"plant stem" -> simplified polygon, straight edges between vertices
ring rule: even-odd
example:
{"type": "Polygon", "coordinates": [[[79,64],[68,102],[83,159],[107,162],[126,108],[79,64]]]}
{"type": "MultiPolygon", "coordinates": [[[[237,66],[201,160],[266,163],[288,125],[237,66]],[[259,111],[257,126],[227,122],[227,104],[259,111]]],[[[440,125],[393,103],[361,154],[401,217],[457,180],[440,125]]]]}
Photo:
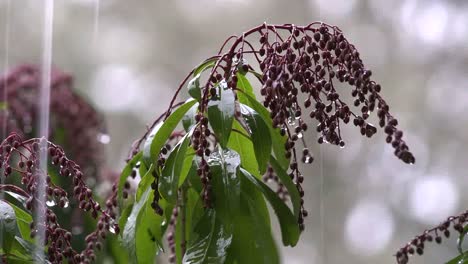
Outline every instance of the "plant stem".
{"type": "Polygon", "coordinates": [[[184,185],[181,190],[180,207],[180,211],[181,231],[181,244],[180,242],[181,248],[181,254],[182,258],[185,254],[186,250],[186,203],[187,197],[186,195],[187,189],[186,185],[184,185]]]}

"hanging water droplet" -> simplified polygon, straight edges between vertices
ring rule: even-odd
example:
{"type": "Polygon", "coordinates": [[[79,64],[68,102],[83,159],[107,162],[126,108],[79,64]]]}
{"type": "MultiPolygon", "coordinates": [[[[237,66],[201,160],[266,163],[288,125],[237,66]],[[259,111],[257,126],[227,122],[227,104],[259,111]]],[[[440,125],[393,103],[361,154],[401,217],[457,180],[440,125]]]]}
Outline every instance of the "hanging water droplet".
{"type": "Polygon", "coordinates": [[[291,117],[289,117],[288,120],[288,125],[293,126],[297,125],[296,124],[295,119],[291,117]]]}
{"type": "Polygon", "coordinates": [[[100,143],[104,144],[108,144],[110,141],[110,136],[108,134],[100,133],[97,135],[97,139],[100,143]]]}
{"type": "Polygon", "coordinates": [[[110,224],[108,229],[110,233],[115,234],[116,233],[115,226],[114,224],[110,224]]]}
{"type": "Polygon", "coordinates": [[[343,149],[346,147],[344,145],[340,145],[340,148],[343,149]]]}
{"type": "Polygon", "coordinates": [[[61,204],[63,208],[68,208],[69,206],[69,200],[66,198],[62,198],[62,204],[61,204]]]}
{"type": "Polygon", "coordinates": [[[47,206],[52,207],[56,205],[56,203],[54,199],[52,198],[51,200],[47,200],[46,203],[47,206]]]}
{"type": "Polygon", "coordinates": [[[310,155],[306,155],[304,161],[304,163],[308,164],[312,163],[313,159],[310,155]]]}
{"type": "Polygon", "coordinates": [[[304,133],[300,132],[296,134],[298,135],[296,136],[300,139],[303,138],[303,134],[304,133]]]}

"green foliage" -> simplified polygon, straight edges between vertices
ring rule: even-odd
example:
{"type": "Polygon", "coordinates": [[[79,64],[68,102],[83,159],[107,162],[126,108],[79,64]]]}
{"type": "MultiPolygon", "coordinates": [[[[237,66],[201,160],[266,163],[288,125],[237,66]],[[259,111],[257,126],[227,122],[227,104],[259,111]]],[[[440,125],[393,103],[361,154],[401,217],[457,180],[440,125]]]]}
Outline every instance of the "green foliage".
{"type": "Polygon", "coordinates": [[[133,198],[134,203],[128,202],[121,215],[120,223],[123,227],[122,241],[131,254],[129,259],[139,263],[149,263],[155,256],[148,252],[156,252],[161,249],[165,234],[175,237],[174,256],[177,263],[279,263],[280,259],[271,231],[270,219],[265,199],[270,203],[280,223],[283,243],[286,246],[295,246],[300,236],[298,221],[300,206],[300,197],[296,187],[286,171],[289,165],[289,159],[285,158],[284,144],[287,138],[281,135],[278,129],[272,128],[272,121],[267,109],[255,99],[252,86],[244,74],[237,73],[239,90],[237,96],[222,80],[216,84],[216,95],[210,99],[207,105],[207,118],[216,138],[217,144],[207,160],[212,188],[212,208],[204,208],[202,200],[204,187],[198,176],[201,160],[192,146],[193,134],[199,125],[195,119],[199,110],[198,103],[203,97],[200,79],[201,74],[214,65],[214,61],[207,61],[194,71],[194,77],[188,84],[189,94],[196,100],[190,100],[173,111],[166,119],[155,126],[147,138],[142,152],[137,153],[129,162],[121,175],[119,186],[120,191],[131,171],[140,161],[140,172],[143,176],[133,198]],[[292,209],[272,190],[260,180],[268,166],[272,167],[291,195],[292,209]],[[162,155],[161,150],[180,124],[186,132],[173,143],[174,147],[165,155],[164,165],[157,162],[162,155]],[[164,210],[163,216],[156,215],[151,207],[154,196],[150,186],[155,176],[158,180],[159,204],[164,210]],[[171,216],[174,206],[179,208],[177,217],[171,216]],[[142,174],[141,167],[155,166],[142,174]],[[173,222],[176,228],[168,230],[173,222]]]}

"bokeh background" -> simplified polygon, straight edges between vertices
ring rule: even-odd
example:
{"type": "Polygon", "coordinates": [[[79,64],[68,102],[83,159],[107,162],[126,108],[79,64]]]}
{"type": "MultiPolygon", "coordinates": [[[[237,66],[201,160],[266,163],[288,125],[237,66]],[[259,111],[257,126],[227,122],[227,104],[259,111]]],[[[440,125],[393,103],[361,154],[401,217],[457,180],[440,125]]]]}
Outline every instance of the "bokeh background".
{"type": "MultiPolygon", "coordinates": [[[[282,248],[283,263],[395,263],[393,253],[414,235],[467,207],[468,199],[466,176],[468,149],[468,2],[461,0],[442,1],[438,0],[303,0],[299,1],[269,0],[178,0],[168,1],[146,0],[133,1],[115,0],[67,0],[54,2],[53,64],[75,76],[75,87],[106,115],[110,140],[107,149],[107,163],[112,168],[121,169],[132,141],[142,135],[147,125],[167,107],[172,94],[185,74],[205,58],[217,52],[224,39],[263,22],[305,24],[318,20],[339,26],[351,42],[357,46],[365,63],[383,87],[383,94],[400,123],[407,141],[416,157],[416,165],[405,165],[394,157],[391,146],[385,144],[383,134],[370,139],[362,138],[355,127],[348,127],[344,133],[347,144],[343,150],[333,146],[315,144],[316,135],[310,132],[305,136],[311,143],[316,162],[305,169],[306,207],[311,214],[306,220],[306,230],[296,248],[282,248]]],[[[40,63],[42,54],[44,7],[43,0],[0,0],[0,71],[21,63],[40,63]]],[[[456,237],[438,246],[428,246],[423,257],[414,257],[411,263],[441,263],[456,255],[456,237]]]]}

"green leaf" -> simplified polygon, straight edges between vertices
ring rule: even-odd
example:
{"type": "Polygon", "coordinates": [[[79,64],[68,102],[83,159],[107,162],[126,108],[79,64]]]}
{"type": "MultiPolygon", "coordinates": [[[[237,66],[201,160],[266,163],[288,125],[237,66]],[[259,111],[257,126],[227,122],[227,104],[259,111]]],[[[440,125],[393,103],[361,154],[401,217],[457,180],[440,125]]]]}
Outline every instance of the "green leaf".
{"type": "Polygon", "coordinates": [[[135,197],[136,201],[139,201],[144,193],[151,185],[154,180],[153,174],[154,168],[153,164],[151,164],[149,169],[146,169],[146,166],[142,163],[139,170],[140,176],[141,178],[136,191],[135,197]]]}
{"type": "Polygon", "coordinates": [[[184,128],[184,129],[187,133],[195,123],[196,124],[195,118],[199,104],[197,103],[191,107],[184,116],[182,120],[182,124],[184,128]]]}
{"type": "Polygon", "coordinates": [[[210,68],[214,67],[214,66],[218,60],[218,58],[217,57],[213,57],[206,60],[196,67],[193,73],[193,76],[199,75],[200,74],[207,69],[210,68]]]}
{"type": "Polygon", "coordinates": [[[245,104],[252,108],[261,116],[269,128],[271,139],[274,144],[272,144],[274,154],[276,159],[279,163],[283,169],[288,169],[290,161],[286,157],[286,152],[284,146],[287,140],[286,136],[281,136],[279,128],[273,128],[273,123],[268,110],[260,103],[254,98],[247,94],[243,93],[243,95],[249,100],[245,104]]]}
{"type": "Polygon", "coordinates": [[[11,203],[9,203],[9,204],[13,209],[15,213],[17,225],[19,230],[22,237],[23,238],[29,241],[33,241],[33,240],[30,236],[31,231],[29,226],[30,224],[33,220],[31,215],[22,209],[11,203]]]}
{"type": "Polygon", "coordinates": [[[235,151],[239,154],[241,161],[242,167],[243,167],[255,176],[259,178],[261,177],[259,172],[257,159],[256,158],[253,144],[244,128],[235,120],[233,124],[233,132],[230,137],[227,147],[235,151]]]}
{"type": "Polygon", "coordinates": [[[238,93],[238,98],[240,103],[247,104],[249,104],[249,98],[247,98],[244,94],[248,95],[249,96],[254,99],[256,99],[256,97],[253,91],[253,89],[250,83],[244,74],[243,74],[238,71],[236,75],[238,79],[237,84],[237,88],[241,90],[244,93],[238,93]]]}
{"type": "Polygon", "coordinates": [[[32,256],[36,263],[51,263],[43,257],[45,256],[37,252],[35,244],[31,242],[17,236],[13,238],[15,239],[14,240],[20,244],[24,250],[23,249],[24,254],[27,254],[28,256],[32,256]]]}
{"type": "Polygon", "coordinates": [[[299,225],[298,227],[297,219],[292,213],[286,204],[279,198],[277,194],[261,181],[249,173],[245,170],[241,168],[240,171],[240,175],[244,176],[248,180],[260,191],[262,192],[273,208],[278,218],[280,225],[282,236],[282,241],[285,246],[294,246],[297,244],[300,234],[299,225]]]}
{"type": "MultiPolygon", "coordinates": [[[[137,255],[138,263],[154,263],[155,256],[159,251],[163,249],[162,241],[163,231],[163,224],[165,217],[160,215],[156,214],[151,206],[151,204],[154,198],[154,193],[150,187],[148,190],[150,192],[146,201],[146,202],[137,218],[138,225],[136,229],[136,241],[137,255]]],[[[165,207],[166,203],[164,199],[160,199],[158,203],[163,208],[165,207]]],[[[166,214],[169,212],[165,212],[166,214]]]]}
{"type": "Polygon", "coordinates": [[[200,80],[200,74],[194,76],[194,78],[190,80],[187,86],[189,95],[195,99],[199,102],[201,101],[201,97],[200,80]]]}
{"type": "Polygon", "coordinates": [[[181,170],[179,180],[178,187],[181,187],[185,182],[189,174],[192,167],[192,161],[194,160],[195,154],[193,147],[189,147],[186,152],[186,153],[181,170]]]}
{"type": "Polygon", "coordinates": [[[465,253],[462,253],[453,259],[447,262],[446,264],[468,264],[468,252],[463,252],[465,253]]]}
{"type": "Polygon", "coordinates": [[[224,149],[227,145],[231,131],[234,118],[235,108],[235,99],[234,92],[226,86],[224,81],[220,86],[219,96],[210,100],[208,104],[208,118],[219,143],[224,149]]]}
{"type": "Polygon", "coordinates": [[[189,100],[179,107],[164,121],[155,126],[149,135],[145,142],[143,151],[143,155],[144,159],[148,166],[152,163],[156,162],[161,149],[166,143],[168,139],[185,114],[196,102],[195,100],[189,100]]]}
{"type": "Polygon", "coordinates": [[[457,245],[458,250],[461,255],[463,252],[462,245],[464,241],[466,235],[468,231],[468,225],[467,225],[463,228],[463,232],[461,233],[460,234],[458,238],[457,245]]]}
{"type": "Polygon", "coordinates": [[[172,203],[176,203],[177,197],[177,191],[179,184],[179,179],[184,163],[188,146],[189,145],[193,130],[192,130],[184,136],[181,140],[174,148],[170,154],[163,169],[161,177],[160,188],[160,193],[168,202],[172,203]]]}
{"type": "Polygon", "coordinates": [[[130,175],[133,169],[136,165],[141,159],[143,154],[141,150],[128,162],[122,171],[122,172],[119,178],[118,190],[117,195],[119,203],[120,204],[122,205],[123,198],[122,197],[123,190],[125,183],[130,175]]]}
{"type": "Polygon", "coordinates": [[[1,237],[0,244],[0,248],[2,248],[4,252],[9,253],[13,244],[14,238],[16,234],[17,230],[17,224],[15,212],[12,206],[6,202],[0,199],[0,231],[1,237]]]}
{"type": "Polygon", "coordinates": [[[240,164],[240,157],[235,151],[229,150],[219,150],[219,152],[213,152],[208,160],[212,180],[213,192],[212,190],[214,207],[216,209],[218,216],[229,229],[233,223],[233,217],[239,209],[240,203],[240,181],[236,174],[240,164]]]}
{"type": "Polygon", "coordinates": [[[224,226],[217,217],[217,212],[213,209],[207,209],[195,228],[192,239],[189,241],[187,251],[183,258],[183,264],[213,264],[224,263],[226,258],[227,252],[232,240],[232,234],[226,230],[224,226]]]}
{"type": "Polygon", "coordinates": [[[254,110],[248,106],[240,103],[240,110],[249,128],[254,148],[256,159],[258,162],[258,166],[261,174],[265,173],[272,150],[272,142],[269,131],[269,128],[262,117],[254,110]]]}
{"type": "Polygon", "coordinates": [[[240,210],[236,215],[235,224],[236,222],[232,245],[228,252],[228,259],[225,263],[259,263],[272,264],[279,263],[279,255],[274,240],[272,236],[270,223],[269,214],[265,201],[262,195],[252,183],[244,177],[240,176],[241,180],[241,205],[240,210]]]}
{"type": "Polygon", "coordinates": [[[119,222],[119,227],[125,228],[123,227],[125,227],[131,213],[133,209],[133,203],[127,205],[123,211],[121,212],[119,222]]]}
{"type": "Polygon", "coordinates": [[[270,164],[280,180],[284,185],[287,189],[290,196],[293,207],[294,215],[297,220],[299,217],[301,204],[300,203],[301,198],[299,194],[298,190],[296,186],[290,177],[274,157],[270,157],[270,164]]]}
{"type": "MultiPolygon", "coordinates": [[[[122,234],[122,240],[124,247],[128,249],[129,255],[129,259],[136,263],[153,263],[157,249],[156,238],[153,242],[147,229],[151,225],[155,225],[148,213],[147,203],[151,203],[152,199],[150,200],[152,192],[152,188],[148,188],[144,193],[139,201],[134,204],[125,224],[122,234]]],[[[153,210],[151,215],[156,215],[153,210]]],[[[124,218],[126,215],[122,215],[124,218]]]]}

